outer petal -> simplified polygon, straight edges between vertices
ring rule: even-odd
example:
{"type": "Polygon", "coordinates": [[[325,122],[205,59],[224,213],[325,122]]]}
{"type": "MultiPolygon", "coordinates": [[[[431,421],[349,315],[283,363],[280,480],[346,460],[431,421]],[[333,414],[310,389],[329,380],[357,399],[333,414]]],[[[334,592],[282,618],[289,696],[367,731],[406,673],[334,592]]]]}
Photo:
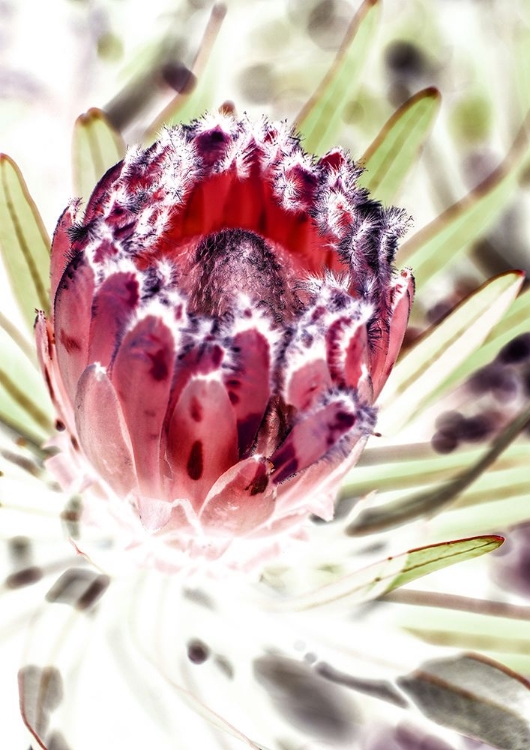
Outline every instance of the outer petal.
{"type": "Polygon", "coordinates": [[[80,442],[86,455],[101,477],[122,497],[126,497],[130,491],[136,489],[136,479],[130,441],[116,393],[104,369],[97,365],[93,364],[86,368],[79,381],[75,403],[76,423],[80,442]]]}
{"type": "Polygon", "coordinates": [[[352,397],[345,397],[341,394],[302,418],[293,428],[283,443],[270,459],[274,466],[273,483],[278,484],[286,480],[315,463],[329,454],[341,439],[353,430],[357,425],[358,420],[362,418],[352,397]]]}
{"type": "Polygon", "coordinates": [[[270,343],[260,331],[253,329],[249,329],[234,336],[232,349],[238,352],[235,356],[236,363],[232,373],[225,380],[225,385],[236,416],[237,424],[239,456],[243,458],[249,454],[265,412],[271,393],[270,385],[271,353],[270,343]]]}
{"type": "Polygon", "coordinates": [[[161,460],[162,432],[171,390],[175,355],[175,342],[173,334],[163,320],[154,316],[148,316],[139,322],[125,337],[116,355],[111,372],[111,380],[116,390],[131,440],[140,492],[152,496],[167,497],[163,484],[163,474],[161,460]]]}
{"type": "Polygon", "coordinates": [[[173,473],[173,497],[189,497],[194,508],[198,511],[215,481],[238,460],[236,423],[234,413],[224,385],[213,376],[209,378],[193,377],[185,387],[170,418],[168,429],[166,454],[169,465],[173,473]]]}
{"type": "Polygon", "coordinates": [[[53,237],[51,251],[51,298],[54,299],[58,286],[66,267],[69,263],[71,252],[71,241],[69,232],[77,218],[78,208],[78,202],[71,202],[61,216],[55,230],[53,237]]]}
{"type": "Polygon", "coordinates": [[[55,299],[54,324],[58,363],[66,389],[72,403],[74,403],[78,380],[87,364],[92,303],[95,284],[94,273],[86,258],[78,253],[68,265],[60,281],[55,299]]]}
{"type": "Polygon", "coordinates": [[[104,281],[95,294],[92,306],[92,318],[90,330],[88,362],[97,362],[106,367],[110,364],[113,355],[123,336],[124,329],[138,305],[140,293],[139,284],[136,274],[132,272],[118,273],[111,275],[104,281]]]}
{"type": "Polygon", "coordinates": [[[75,431],[73,407],[66,393],[60,372],[57,363],[57,357],[52,326],[43,313],[39,311],[35,325],[35,331],[38,359],[49,390],[52,401],[59,417],[72,435],[75,431]]]}
{"type": "Polygon", "coordinates": [[[404,270],[394,287],[391,314],[389,326],[388,345],[384,357],[377,359],[372,370],[372,378],[374,386],[374,398],[377,398],[390,374],[400,350],[406,330],[414,294],[414,280],[410,271],[404,270]]]}
{"type": "Polygon", "coordinates": [[[209,533],[216,536],[244,535],[260,526],[273,515],[275,504],[275,494],[269,484],[270,464],[264,457],[256,456],[240,462],[228,470],[211,488],[200,515],[200,520],[209,533]]]}

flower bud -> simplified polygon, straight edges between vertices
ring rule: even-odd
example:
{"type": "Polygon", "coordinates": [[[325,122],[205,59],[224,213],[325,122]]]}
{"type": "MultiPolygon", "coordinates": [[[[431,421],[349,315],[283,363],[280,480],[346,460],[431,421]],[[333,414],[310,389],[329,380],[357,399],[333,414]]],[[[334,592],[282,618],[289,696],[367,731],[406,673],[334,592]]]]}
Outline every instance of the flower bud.
{"type": "Polygon", "coordinates": [[[53,319],[37,318],[37,336],[41,361],[59,417],[66,427],[63,452],[50,459],[50,467],[65,489],[83,489],[86,518],[108,525],[113,517],[129,546],[139,547],[160,566],[180,569],[194,560],[221,558],[230,567],[250,567],[283,548],[285,540],[300,535],[311,513],[330,520],[337,490],[376,424],[373,404],[391,370],[402,343],[412,298],[412,278],[408,272],[395,273],[392,260],[407,221],[401,211],[372,202],[357,182],[361,170],[338,148],[318,160],[306,154],[287,125],[215,115],[164,131],[159,141],[146,150],[134,149],[98,183],[81,219],[77,203],[69,206],[59,221],[52,247],[53,319]]]}

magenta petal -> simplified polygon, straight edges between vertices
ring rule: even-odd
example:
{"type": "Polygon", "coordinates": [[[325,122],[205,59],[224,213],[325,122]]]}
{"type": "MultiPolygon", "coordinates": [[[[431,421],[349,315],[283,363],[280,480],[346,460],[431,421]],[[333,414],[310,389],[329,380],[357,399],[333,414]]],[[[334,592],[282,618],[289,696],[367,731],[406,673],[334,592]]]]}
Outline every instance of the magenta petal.
{"type": "Polygon", "coordinates": [[[283,443],[270,459],[274,466],[273,482],[279,484],[318,461],[327,455],[344,436],[353,429],[357,421],[357,416],[354,403],[347,403],[341,399],[332,401],[301,419],[293,428],[283,443]]]}
{"type": "Polygon", "coordinates": [[[55,299],[54,321],[55,339],[58,363],[66,389],[72,403],[74,403],[78,380],[87,365],[92,304],[95,283],[93,270],[84,256],[78,254],[67,267],[60,281],[55,299]]]}
{"type": "Polygon", "coordinates": [[[225,379],[225,385],[236,416],[238,436],[239,456],[244,458],[251,449],[266,409],[270,396],[270,344],[264,335],[257,330],[249,329],[236,335],[233,340],[233,349],[238,351],[234,356],[236,363],[234,369],[229,378],[225,379]]]}
{"type": "Polygon", "coordinates": [[[175,343],[173,334],[163,320],[154,316],[149,316],[138,322],[124,338],[117,352],[111,371],[111,379],[118,396],[123,414],[131,439],[140,491],[153,496],[166,494],[161,486],[164,478],[161,469],[162,432],[171,390],[175,355],[175,343]]]}
{"type": "Polygon", "coordinates": [[[35,334],[37,346],[37,353],[42,372],[45,378],[52,401],[60,419],[72,434],[75,430],[73,408],[65,389],[57,363],[57,356],[53,338],[53,328],[43,313],[39,311],[35,325],[35,334]]]}
{"type": "Polygon", "coordinates": [[[274,495],[269,486],[269,463],[264,457],[252,457],[240,462],[228,470],[211,488],[200,515],[201,524],[213,535],[242,535],[254,530],[270,518],[274,510],[274,495]]]}
{"type": "Polygon", "coordinates": [[[234,413],[224,385],[213,377],[209,378],[194,377],[184,388],[170,419],[168,430],[166,454],[174,476],[173,497],[189,497],[194,508],[199,510],[211,487],[218,478],[238,460],[236,423],[234,413]]]}
{"type": "Polygon", "coordinates": [[[394,287],[390,323],[390,329],[388,343],[384,360],[380,361],[372,374],[374,389],[374,398],[377,398],[390,374],[400,350],[407,327],[414,294],[414,282],[411,272],[404,270],[394,287]]]}
{"type": "Polygon", "coordinates": [[[104,369],[94,363],[85,369],[79,381],[75,403],[76,424],[80,442],[87,457],[101,477],[123,498],[136,487],[135,471],[129,437],[116,393],[104,369]]]}
{"type": "Polygon", "coordinates": [[[51,248],[51,267],[50,271],[51,279],[51,298],[54,299],[59,284],[66,267],[70,261],[71,255],[71,242],[69,231],[73,226],[77,216],[78,202],[72,202],[65,210],[61,216],[54,233],[51,248]]]}
{"type": "Polygon", "coordinates": [[[134,272],[124,273],[113,273],[106,279],[95,294],[92,309],[92,321],[90,331],[90,340],[88,362],[98,362],[104,366],[108,366],[117,347],[122,338],[125,327],[139,303],[139,282],[134,272]]]}

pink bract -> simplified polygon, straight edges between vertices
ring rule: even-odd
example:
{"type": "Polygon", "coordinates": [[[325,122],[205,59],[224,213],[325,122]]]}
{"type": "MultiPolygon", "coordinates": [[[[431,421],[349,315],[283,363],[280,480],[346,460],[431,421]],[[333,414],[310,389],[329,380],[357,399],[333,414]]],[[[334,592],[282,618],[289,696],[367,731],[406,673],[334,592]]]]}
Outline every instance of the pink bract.
{"type": "Polygon", "coordinates": [[[40,359],[63,430],[56,442],[64,449],[48,465],[65,490],[83,490],[86,520],[121,531],[123,544],[141,550],[144,560],[171,570],[189,566],[190,561],[221,558],[230,567],[250,567],[282,549],[286,540],[301,535],[311,513],[329,520],[341,481],[357,459],[376,422],[373,404],[391,371],[403,340],[412,298],[412,278],[409,272],[396,273],[392,261],[407,220],[401,211],[375,203],[357,183],[361,170],[338,148],[318,160],[306,154],[287,125],[214,114],[188,125],[167,129],[150,149],[131,149],[124,160],[109,170],[94,190],[82,218],[75,202],[66,209],[56,229],[52,250],[53,319],[38,315],[36,330],[40,359]]]}

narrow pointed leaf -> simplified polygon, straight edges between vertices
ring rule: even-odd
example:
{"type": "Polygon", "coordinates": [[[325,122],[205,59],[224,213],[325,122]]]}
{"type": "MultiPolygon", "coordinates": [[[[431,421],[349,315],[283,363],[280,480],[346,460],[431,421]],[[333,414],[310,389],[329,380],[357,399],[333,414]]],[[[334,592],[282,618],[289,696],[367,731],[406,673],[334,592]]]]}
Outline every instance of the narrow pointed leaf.
{"type": "Polygon", "coordinates": [[[74,185],[76,196],[88,200],[95,186],[107,170],[123,158],[125,154],[125,144],[121,136],[109,123],[104,113],[100,109],[92,108],[86,113],[78,117],[74,126],[72,153],[74,185]]]}
{"type": "Polygon", "coordinates": [[[519,675],[497,663],[475,654],[464,655],[426,662],[419,670],[398,680],[399,685],[431,720],[504,750],[526,750],[530,745],[530,683],[519,675]]]}
{"type": "Polygon", "coordinates": [[[494,224],[512,196],[517,186],[519,177],[529,157],[528,127],[525,121],[505,159],[498,168],[477,187],[459,201],[451,206],[402,245],[400,251],[400,262],[406,261],[414,270],[417,288],[420,289],[439,272],[452,264],[462,251],[478,238],[485,235],[494,224]]]}
{"type": "Polygon", "coordinates": [[[343,42],[331,67],[314,94],[297,117],[294,125],[304,137],[304,146],[307,151],[321,155],[334,145],[340,128],[343,109],[351,99],[357,87],[362,69],[371,47],[379,13],[379,0],[365,0],[352,21],[343,42]]]}
{"type": "MultiPolygon", "coordinates": [[[[439,484],[408,497],[401,497],[384,505],[362,511],[347,528],[347,533],[353,535],[372,533],[397,526],[419,517],[436,515],[444,506],[453,501],[489,468],[515,439],[530,423],[530,408],[517,417],[503,430],[490,447],[481,454],[477,460],[447,482],[439,484]]],[[[528,463],[528,449],[523,449],[521,466],[528,463]]],[[[523,507],[521,510],[525,517],[530,516],[530,511],[523,507]]],[[[500,490],[499,497],[504,496],[500,490]]]]}
{"type": "Polygon", "coordinates": [[[25,352],[0,324],[0,348],[2,355],[0,362],[0,421],[21,434],[38,443],[50,436],[53,428],[53,414],[50,400],[42,378],[38,371],[34,361],[28,357],[29,352],[25,352]]]}
{"type": "MultiPolygon", "coordinates": [[[[476,370],[491,362],[505,345],[514,338],[530,330],[530,288],[528,290],[520,294],[510,307],[506,314],[502,317],[493,329],[482,346],[458,368],[453,372],[444,385],[446,388],[462,381],[476,370]]],[[[437,392],[432,396],[436,398],[437,392]]]]}
{"type": "Polygon", "coordinates": [[[39,213],[29,193],[25,182],[19,169],[12,159],[4,154],[0,154],[0,251],[16,299],[30,331],[32,331],[35,318],[35,307],[48,312],[49,306],[49,271],[50,259],[49,255],[50,241],[39,213]]]}
{"type": "Polygon", "coordinates": [[[377,598],[394,589],[418,578],[453,564],[474,558],[498,548],[503,543],[503,538],[498,536],[481,536],[438,544],[411,550],[403,554],[391,557],[350,574],[338,580],[310,592],[290,597],[288,601],[273,603],[272,609],[282,611],[297,611],[325,605],[342,599],[349,605],[360,603],[377,598]]]}
{"type": "Polygon", "coordinates": [[[439,324],[429,331],[407,354],[396,366],[380,400],[382,408],[377,428],[384,434],[391,434],[402,426],[428,402],[438,387],[445,382],[461,363],[465,361],[482,343],[516,297],[523,280],[521,272],[509,272],[491,280],[470,296],[439,324]]]}
{"type": "Polygon", "coordinates": [[[401,106],[392,116],[360,160],[366,170],[360,178],[360,184],[369,190],[372,195],[384,204],[390,204],[411,167],[415,164],[418,152],[427,136],[440,106],[440,93],[436,88],[430,87],[417,93],[401,106]]]}

